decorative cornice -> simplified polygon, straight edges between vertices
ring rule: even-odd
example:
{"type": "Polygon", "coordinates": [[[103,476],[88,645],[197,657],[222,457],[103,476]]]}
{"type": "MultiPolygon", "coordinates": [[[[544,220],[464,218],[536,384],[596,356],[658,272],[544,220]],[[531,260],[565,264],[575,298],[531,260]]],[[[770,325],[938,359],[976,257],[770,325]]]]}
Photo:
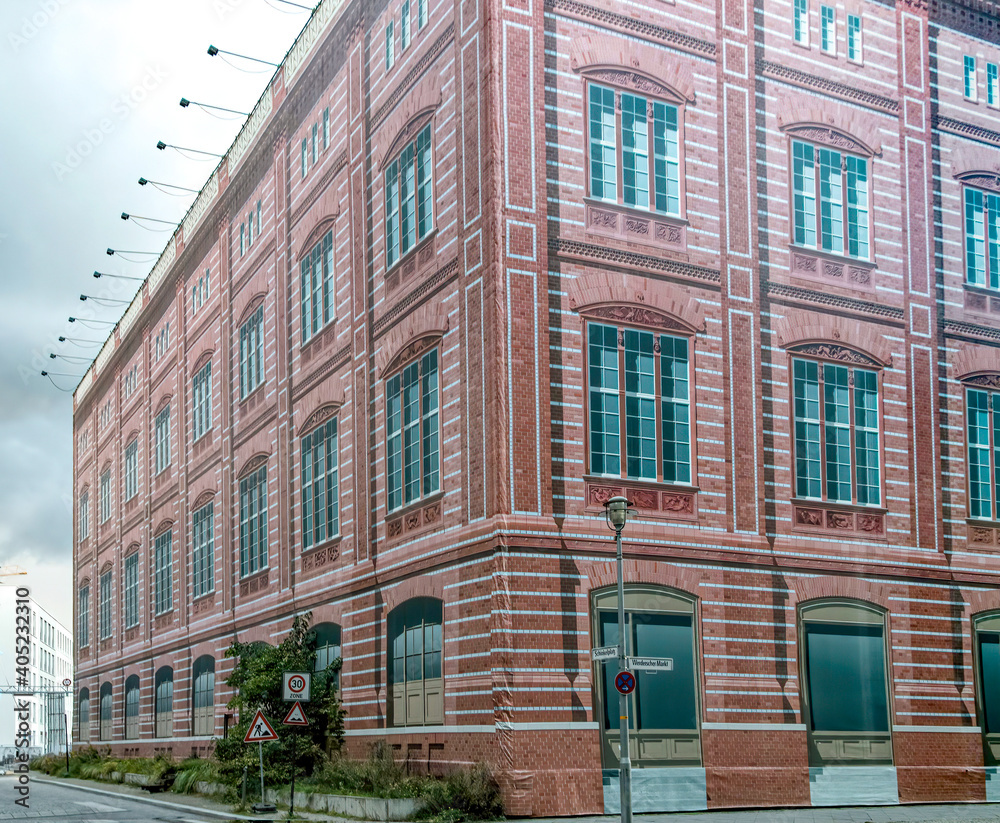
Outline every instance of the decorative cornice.
{"type": "Polygon", "coordinates": [[[900,321],[904,320],[904,314],[902,309],[877,303],[870,302],[773,282],[765,281],[764,288],[767,293],[775,297],[796,300],[809,303],[832,306],[900,321]]]}
{"type": "Polygon", "coordinates": [[[665,331],[676,332],[687,335],[693,334],[696,330],[689,325],[681,322],[665,313],[646,307],[631,305],[605,305],[588,307],[580,312],[581,316],[602,320],[608,320],[618,324],[637,326],[665,331]]]}
{"type": "Polygon", "coordinates": [[[1000,340],[1000,329],[965,322],[945,320],[944,325],[944,333],[956,336],[995,340],[1000,340]]]}
{"type": "Polygon", "coordinates": [[[716,44],[681,32],[622,14],[591,6],[578,0],[553,0],[548,5],[553,9],[575,17],[597,22],[618,30],[628,32],[648,40],[705,56],[715,57],[717,50],[716,44]]]}
{"type": "Polygon", "coordinates": [[[454,23],[450,23],[446,29],[428,49],[420,59],[398,84],[387,100],[377,111],[370,121],[370,128],[372,133],[380,127],[388,115],[410,91],[417,81],[425,75],[428,67],[444,52],[445,48],[454,37],[454,23]]]}
{"type": "Polygon", "coordinates": [[[806,73],[796,69],[758,58],[756,62],[756,70],[760,74],[802,87],[821,91],[831,95],[870,107],[886,113],[897,114],[899,110],[898,102],[888,97],[860,89],[823,77],[806,73]]]}
{"type": "Polygon", "coordinates": [[[550,241],[549,248],[557,256],[581,258],[598,262],[614,264],[633,269],[650,270],[717,283],[721,281],[720,272],[709,268],[650,255],[645,255],[587,243],[559,238],[555,238],[550,241]]]}
{"type": "Polygon", "coordinates": [[[602,66],[603,67],[589,67],[579,71],[584,77],[618,87],[651,95],[681,105],[687,102],[694,102],[693,94],[689,97],[660,81],[644,73],[626,68],[602,66]]]}
{"type": "Polygon", "coordinates": [[[1000,131],[987,128],[936,114],[932,118],[932,126],[944,131],[970,137],[995,145],[1000,146],[1000,131]]]}
{"type": "Polygon", "coordinates": [[[789,348],[790,353],[804,354],[821,359],[869,366],[876,368],[881,368],[883,364],[864,354],[846,346],[827,343],[812,343],[803,345],[794,346],[789,348]]]}
{"type": "Polygon", "coordinates": [[[854,137],[834,128],[812,123],[792,124],[783,130],[786,134],[815,143],[828,145],[837,149],[870,157],[874,156],[882,157],[882,149],[869,147],[854,137]]]}
{"type": "Polygon", "coordinates": [[[452,258],[449,262],[405,296],[388,310],[374,323],[373,336],[377,337],[429,294],[451,279],[458,272],[458,263],[457,258],[452,258]]]}

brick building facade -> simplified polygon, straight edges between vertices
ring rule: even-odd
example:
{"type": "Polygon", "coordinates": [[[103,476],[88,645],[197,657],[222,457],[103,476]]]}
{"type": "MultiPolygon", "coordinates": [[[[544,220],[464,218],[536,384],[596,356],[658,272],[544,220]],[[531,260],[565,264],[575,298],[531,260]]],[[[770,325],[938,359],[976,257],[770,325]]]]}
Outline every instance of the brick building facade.
{"type": "Polygon", "coordinates": [[[281,638],[294,614],[311,609],[327,658],[341,654],[349,749],[385,737],[401,756],[433,769],[484,759],[499,769],[510,814],[582,814],[617,808],[616,721],[605,709],[608,679],[588,650],[615,641],[614,545],[601,513],[607,497],[626,493],[639,511],[625,531],[629,642],[636,653],[673,657],[674,671],[640,676],[634,708],[635,809],[992,800],[1000,740],[1000,512],[1000,156],[997,9],[991,1],[770,0],[760,3],[585,0],[323,0],[75,394],[77,635],[78,741],[101,739],[128,754],[205,752],[224,730],[229,643],[281,638]]]}

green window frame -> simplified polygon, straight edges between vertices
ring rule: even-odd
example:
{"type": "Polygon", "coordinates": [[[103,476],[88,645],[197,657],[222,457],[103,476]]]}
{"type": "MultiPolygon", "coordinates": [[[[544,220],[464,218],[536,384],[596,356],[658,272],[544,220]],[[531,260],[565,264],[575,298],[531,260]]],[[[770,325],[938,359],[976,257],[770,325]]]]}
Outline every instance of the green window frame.
{"type": "Polygon", "coordinates": [[[214,732],[215,720],[214,712],[215,708],[214,694],[215,678],[215,659],[210,655],[203,655],[196,660],[193,667],[192,686],[193,721],[192,728],[193,734],[197,736],[209,736],[214,732]]]}
{"type": "Polygon", "coordinates": [[[172,598],[173,591],[172,562],[172,530],[168,530],[157,536],[154,541],[154,604],[155,614],[159,615],[170,611],[173,607],[172,598]]]}
{"type": "Polygon", "coordinates": [[[963,64],[963,77],[964,81],[963,85],[965,98],[972,101],[976,101],[977,97],[977,75],[976,60],[974,56],[968,55],[964,55],[963,64]]]}
{"type": "Polygon", "coordinates": [[[836,12],[833,6],[821,5],[821,49],[824,53],[831,54],[836,54],[836,12]]]}
{"type": "Polygon", "coordinates": [[[302,438],[301,471],[302,493],[302,550],[312,548],[339,536],[339,483],[338,420],[334,417],[302,438]]]}
{"type": "Polygon", "coordinates": [[[692,478],[692,432],[690,386],[690,351],[692,343],[688,338],[591,322],[587,322],[587,347],[589,446],[589,474],[688,485],[692,478]]]}
{"type": "Polygon", "coordinates": [[[796,497],[867,506],[880,506],[882,501],[881,484],[880,386],[876,370],[794,357],[792,361],[792,375],[795,493],[796,497]]]}
{"type": "Polygon", "coordinates": [[[589,82],[588,97],[590,196],[596,199],[619,203],[628,207],[680,217],[682,213],[680,170],[680,113],[678,107],[669,103],[589,82]],[[621,186],[619,192],[619,166],[621,170],[621,186]]]}
{"type": "Polygon", "coordinates": [[[862,62],[863,58],[862,25],[862,19],[860,15],[847,14],[847,55],[848,59],[854,62],[862,62]]]}
{"type": "Polygon", "coordinates": [[[397,157],[386,167],[385,177],[386,223],[385,227],[386,247],[386,269],[392,267],[430,233],[433,228],[433,195],[432,124],[428,123],[419,133],[416,139],[404,146],[397,157]]]}
{"type": "Polygon", "coordinates": [[[249,318],[240,328],[240,400],[245,399],[264,382],[264,367],[263,304],[253,312],[249,318]]]}
{"type": "Polygon", "coordinates": [[[994,63],[986,63],[986,101],[988,106],[997,106],[1000,102],[1000,75],[998,75],[998,64],[994,63]]]}
{"type": "Polygon", "coordinates": [[[154,425],[155,447],[154,453],[155,461],[155,474],[159,474],[169,467],[171,462],[170,405],[169,403],[156,415],[154,425]]]}
{"type": "Polygon", "coordinates": [[[966,419],[967,441],[969,511],[970,518],[992,520],[1000,519],[1000,470],[1000,393],[972,387],[966,387],[966,419]]]}
{"type": "Polygon", "coordinates": [[[212,364],[210,359],[195,375],[192,380],[192,442],[197,441],[211,429],[213,424],[212,407],[212,364]]]}
{"type": "Polygon", "coordinates": [[[300,265],[300,283],[302,339],[303,345],[335,319],[335,275],[333,261],[333,234],[332,229],[304,255],[300,265]]]}
{"type": "Polygon", "coordinates": [[[389,647],[391,655],[390,676],[390,687],[393,697],[393,711],[392,724],[396,726],[417,725],[434,725],[443,723],[443,604],[441,600],[429,597],[416,597],[405,602],[391,611],[388,620],[389,647]]]}
{"type": "Polygon", "coordinates": [[[99,576],[99,639],[104,640],[110,638],[113,630],[112,617],[112,604],[113,582],[112,570],[108,570],[99,576]]]}
{"type": "Polygon", "coordinates": [[[137,551],[124,559],[124,584],[123,588],[124,610],[124,624],[127,629],[139,624],[138,594],[138,567],[139,555],[137,551]]]}
{"type": "Polygon", "coordinates": [[[124,477],[125,497],[126,501],[130,500],[138,494],[138,438],[131,441],[125,448],[124,463],[124,477]]]}
{"type": "Polygon", "coordinates": [[[173,671],[171,667],[165,666],[157,670],[154,680],[155,692],[155,728],[154,733],[156,738],[169,738],[173,736],[173,671]]]}
{"type": "Polygon", "coordinates": [[[440,465],[439,362],[439,351],[435,348],[408,364],[386,383],[387,480],[387,510],[391,512],[438,492],[441,487],[440,465]]]}
{"type": "Polygon", "coordinates": [[[138,675],[132,674],[125,681],[125,695],[124,699],[125,707],[124,715],[125,719],[125,729],[124,733],[125,739],[139,739],[140,680],[138,675]]]}
{"type": "Polygon", "coordinates": [[[192,581],[193,597],[198,598],[214,591],[214,503],[210,502],[197,510],[192,515],[192,581]]]}
{"type": "Polygon", "coordinates": [[[268,567],[268,511],[267,488],[267,466],[265,465],[242,478],[239,483],[240,517],[240,578],[254,574],[268,567]]]}
{"type": "Polygon", "coordinates": [[[863,157],[792,140],[793,240],[795,244],[862,260],[870,260],[870,200],[868,159],[863,157]]]}
{"type": "Polygon", "coordinates": [[[967,186],[964,190],[964,222],[966,265],[966,282],[970,285],[1000,289],[1000,193],[989,192],[967,186]]]}
{"type": "Polygon", "coordinates": [[[808,0],[794,0],[793,13],[793,38],[795,43],[801,45],[808,45],[809,41],[809,31],[808,0]]]}
{"type": "Polygon", "coordinates": [[[79,588],[78,594],[77,619],[77,644],[78,648],[84,648],[89,646],[90,600],[90,588],[89,583],[79,588]]]}

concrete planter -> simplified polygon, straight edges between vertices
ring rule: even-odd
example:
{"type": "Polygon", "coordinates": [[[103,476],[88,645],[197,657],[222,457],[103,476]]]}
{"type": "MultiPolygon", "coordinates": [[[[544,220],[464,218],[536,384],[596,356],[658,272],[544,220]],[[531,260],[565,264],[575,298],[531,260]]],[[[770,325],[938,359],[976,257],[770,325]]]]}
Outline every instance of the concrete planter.
{"type": "MultiPolygon", "coordinates": [[[[384,821],[403,821],[409,819],[423,805],[419,799],[409,798],[393,799],[311,793],[301,793],[296,792],[296,806],[319,812],[325,812],[367,820],[384,821]]],[[[288,804],[290,797],[288,791],[264,790],[267,802],[288,804]]]]}
{"type": "Polygon", "coordinates": [[[224,793],[228,788],[223,784],[213,783],[206,781],[196,781],[194,785],[194,789],[196,793],[204,795],[215,795],[224,793]]]}

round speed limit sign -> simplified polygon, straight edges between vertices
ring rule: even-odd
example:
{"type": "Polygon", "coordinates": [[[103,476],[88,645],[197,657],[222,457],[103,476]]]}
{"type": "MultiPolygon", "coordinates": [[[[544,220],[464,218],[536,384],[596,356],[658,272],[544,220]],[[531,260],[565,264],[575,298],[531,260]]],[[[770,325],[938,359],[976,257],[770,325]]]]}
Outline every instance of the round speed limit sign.
{"type": "Polygon", "coordinates": [[[311,673],[307,672],[283,672],[283,700],[290,701],[308,702],[310,698],[311,673]]]}

